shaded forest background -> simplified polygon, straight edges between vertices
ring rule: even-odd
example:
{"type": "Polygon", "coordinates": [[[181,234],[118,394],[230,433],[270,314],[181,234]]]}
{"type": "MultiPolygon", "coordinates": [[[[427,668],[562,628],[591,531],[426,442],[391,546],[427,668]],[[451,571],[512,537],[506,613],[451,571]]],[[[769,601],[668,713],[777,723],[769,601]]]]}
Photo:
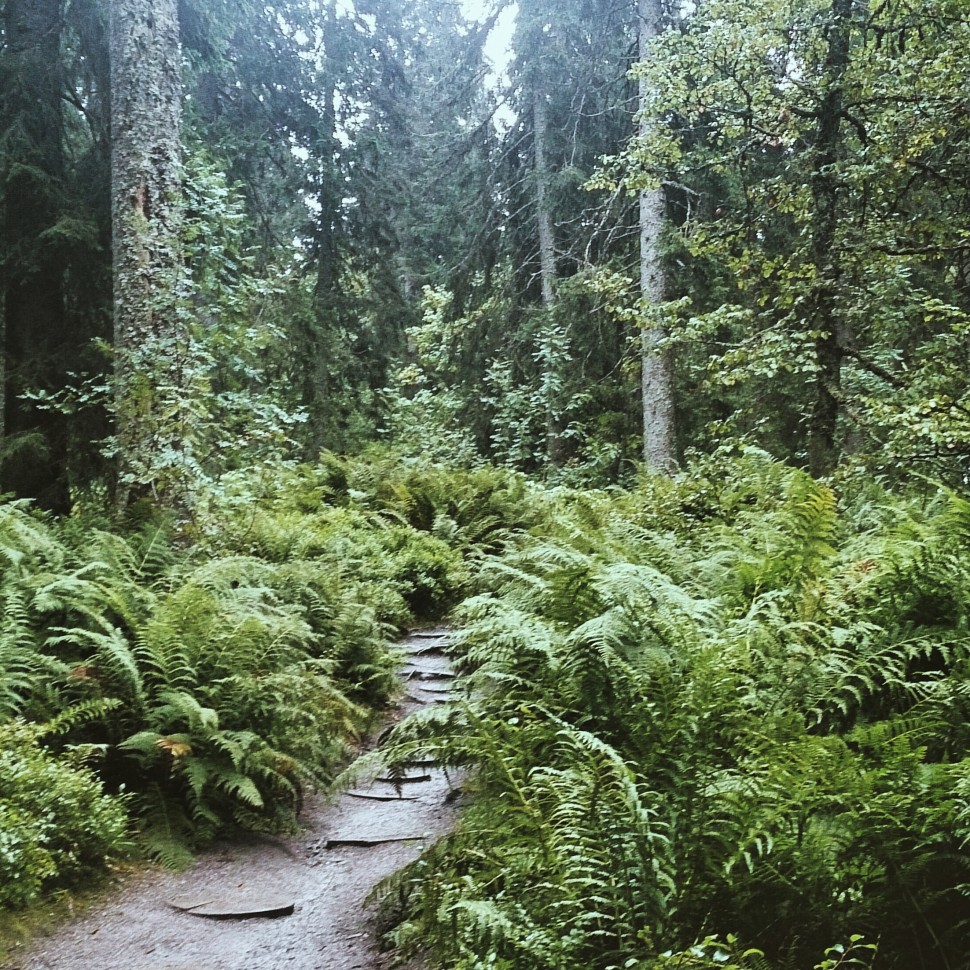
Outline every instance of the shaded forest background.
{"type": "MultiPolygon", "coordinates": [[[[763,4],[749,10],[712,2],[690,12],[611,2],[519,3],[506,77],[488,74],[482,47],[502,8],[469,22],[456,4],[183,3],[178,6],[183,73],[180,267],[169,291],[188,344],[180,364],[185,448],[164,460],[199,480],[270,455],[301,459],[378,440],[463,462],[489,460],[567,481],[630,481],[641,449],[640,359],[666,361],[673,383],[660,394],[677,430],[656,467],[733,438],[823,474],[841,468],[923,469],[959,481],[967,454],[967,236],[966,13],[961,4],[763,4]],[[659,192],[663,223],[644,241],[641,200],[659,192]],[[646,248],[660,282],[640,296],[641,264],[646,248]]],[[[3,485],[10,492],[65,512],[74,498],[109,487],[120,442],[113,440],[110,205],[111,89],[105,8],[94,1],[8,0],[3,7],[2,191],[5,364],[3,485]]]]}

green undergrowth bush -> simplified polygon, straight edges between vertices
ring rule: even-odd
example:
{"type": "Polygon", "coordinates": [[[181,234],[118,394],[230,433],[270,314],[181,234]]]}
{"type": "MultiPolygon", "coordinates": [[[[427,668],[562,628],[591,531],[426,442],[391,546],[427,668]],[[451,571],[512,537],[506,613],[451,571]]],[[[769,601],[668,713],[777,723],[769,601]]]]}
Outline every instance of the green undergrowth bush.
{"type": "Polygon", "coordinates": [[[970,502],[926,486],[914,497],[893,496],[874,487],[846,496],[756,452],[705,458],[675,481],[647,481],[633,492],[551,492],[544,523],[481,567],[478,592],[458,610],[459,697],[400,724],[383,756],[396,771],[429,758],[465,770],[475,799],[454,832],[383,887],[388,938],[402,948],[429,947],[443,964],[463,970],[596,970],[731,966],[799,970],[809,967],[874,966],[888,970],[958,970],[970,951],[970,780],[968,601],[970,585],[970,502]]]}
{"type": "Polygon", "coordinates": [[[0,906],[17,907],[28,903],[41,890],[69,884],[102,867],[108,857],[126,850],[127,814],[120,800],[106,796],[93,772],[79,762],[79,755],[54,757],[40,745],[42,730],[17,719],[0,725],[0,906]]]}
{"type": "MultiPolygon", "coordinates": [[[[38,753],[55,765],[72,750],[98,752],[93,768],[111,805],[128,811],[137,841],[150,855],[174,866],[186,863],[195,848],[228,831],[292,827],[308,786],[327,785],[366,727],[397,691],[395,639],[403,628],[439,618],[468,591],[473,563],[529,524],[528,488],[522,479],[499,472],[460,473],[382,457],[378,462],[325,456],[317,467],[268,466],[229,476],[201,498],[196,518],[178,531],[144,504],[131,510],[122,529],[89,515],[54,522],[13,501],[0,506],[0,725],[47,725],[38,753]]],[[[0,788],[0,843],[9,847],[3,864],[24,877],[2,902],[23,904],[53,880],[69,880],[76,872],[38,834],[35,821],[0,788]]],[[[55,814],[43,830],[64,832],[68,820],[55,814]]]]}

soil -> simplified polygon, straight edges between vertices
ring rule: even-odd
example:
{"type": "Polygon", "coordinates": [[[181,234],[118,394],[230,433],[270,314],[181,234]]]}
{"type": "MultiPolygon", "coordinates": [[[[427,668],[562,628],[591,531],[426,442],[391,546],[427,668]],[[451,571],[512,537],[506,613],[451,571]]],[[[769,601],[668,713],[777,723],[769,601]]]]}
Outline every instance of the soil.
{"type": "MultiPolygon", "coordinates": [[[[421,768],[412,774],[423,779],[395,785],[373,778],[329,803],[310,798],[304,811],[304,829],[296,836],[220,846],[199,857],[191,869],[181,873],[149,871],[124,881],[116,893],[77,920],[51,930],[48,937],[33,942],[4,964],[4,970],[325,970],[376,970],[394,965],[391,956],[378,952],[368,895],[380,880],[416,858],[427,844],[452,828],[456,812],[455,779],[437,768],[421,768]],[[260,912],[284,913],[276,916],[254,916],[260,912]]],[[[408,691],[389,721],[443,697],[451,672],[442,650],[448,633],[440,630],[414,634],[400,645],[408,657],[402,673],[408,691]]],[[[411,970],[425,966],[417,960],[407,966],[411,970]]]]}

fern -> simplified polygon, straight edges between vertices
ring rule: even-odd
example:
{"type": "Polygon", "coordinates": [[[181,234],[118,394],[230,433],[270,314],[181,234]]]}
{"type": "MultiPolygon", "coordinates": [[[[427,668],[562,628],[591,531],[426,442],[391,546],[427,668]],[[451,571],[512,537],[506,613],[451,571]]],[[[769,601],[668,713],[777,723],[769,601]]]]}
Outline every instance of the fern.
{"type": "Polygon", "coordinates": [[[105,720],[109,714],[123,707],[123,701],[118,697],[92,699],[74,704],[59,713],[50,720],[37,726],[39,737],[58,736],[70,734],[80,725],[105,720]]]}
{"type": "Polygon", "coordinates": [[[132,704],[136,713],[145,705],[145,689],[140,668],[135,653],[121,631],[110,626],[103,620],[99,622],[100,630],[53,628],[52,632],[58,635],[47,637],[47,646],[56,648],[66,646],[73,647],[72,655],[84,660],[94,668],[104,688],[132,704]]]}
{"type": "Polygon", "coordinates": [[[967,562],[958,525],[941,517],[942,504],[918,507],[885,495],[853,505],[799,472],[749,452],[725,467],[701,466],[680,481],[631,495],[553,493],[547,498],[555,519],[534,535],[518,535],[499,563],[485,563],[476,585],[485,591],[458,610],[461,633],[454,638],[460,701],[396,727],[387,757],[400,767],[426,757],[468,769],[476,800],[456,834],[387,886],[395,905],[393,939],[430,943],[440,958],[454,966],[576,967],[747,966],[789,969],[871,958],[872,950],[852,934],[885,938],[879,954],[888,967],[909,967],[909,955],[933,953],[934,965],[955,967],[970,928],[965,918],[967,822],[965,768],[969,692],[966,687],[967,562]]]}
{"type": "Polygon", "coordinates": [[[134,801],[138,810],[139,826],[143,849],[148,856],[170,869],[178,871],[187,868],[193,860],[193,850],[197,843],[194,827],[180,802],[172,799],[162,783],[156,782],[145,787],[144,791],[135,797],[134,801]]]}
{"type": "Polygon", "coordinates": [[[206,843],[232,824],[249,828],[272,828],[292,819],[299,802],[296,762],[271,748],[253,731],[227,730],[220,726],[218,713],[185,693],[167,692],[159,696],[163,704],[154,710],[155,727],[132,735],[118,746],[138,759],[146,776],[164,774],[166,782],[154,781],[154,795],[171,803],[159,816],[163,826],[159,833],[151,833],[152,818],[145,819],[147,846],[161,857],[162,851],[151,846],[160,845],[170,857],[179,832],[191,832],[186,848],[206,843]]]}
{"type": "Polygon", "coordinates": [[[9,718],[21,712],[40,679],[42,664],[37,647],[37,635],[28,609],[26,592],[13,583],[5,582],[1,591],[3,615],[0,619],[0,718],[9,718]]]}

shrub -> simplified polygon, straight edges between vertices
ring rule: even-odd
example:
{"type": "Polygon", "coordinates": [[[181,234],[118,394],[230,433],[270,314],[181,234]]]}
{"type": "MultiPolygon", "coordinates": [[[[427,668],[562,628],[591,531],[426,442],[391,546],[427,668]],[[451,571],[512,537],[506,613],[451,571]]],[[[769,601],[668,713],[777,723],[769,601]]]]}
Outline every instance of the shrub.
{"type": "Polygon", "coordinates": [[[0,726],[0,905],[22,906],[28,903],[45,887],[70,885],[89,872],[100,868],[107,857],[126,849],[127,814],[120,799],[106,795],[91,771],[50,755],[39,743],[40,729],[15,719],[0,726]]]}

